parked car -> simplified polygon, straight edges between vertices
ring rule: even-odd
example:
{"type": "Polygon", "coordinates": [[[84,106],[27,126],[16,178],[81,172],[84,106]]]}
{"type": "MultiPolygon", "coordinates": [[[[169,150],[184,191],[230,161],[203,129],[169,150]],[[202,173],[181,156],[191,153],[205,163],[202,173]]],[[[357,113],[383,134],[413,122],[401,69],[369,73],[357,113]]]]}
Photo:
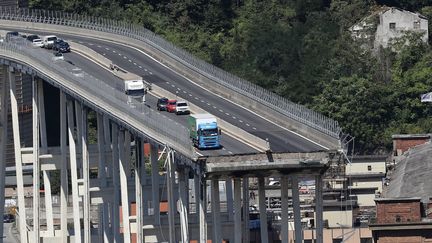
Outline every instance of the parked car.
{"type": "Polygon", "coordinates": [[[63,40],[59,39],[57,39],[54,43],[52,48],[54,51],[63,52],[61,53],[70,52],[71,49],[70,48],[69,44],[63,40]]]}
{"type": "Polygon", "coordinates": [[[43,47],[43,43],[41,39],[33,39],[32,41],[32,45],[35,47],[43,47]]]}
{"type": "Polygon", "coordinates": [[[11,214],[4,214],[3,218],[3,222],[5,223],[9,223],[14,222],[14,216],[11,214]]]}
{"type": "Polygon", "coordinates": [[[157,102],[157,110],[161,111],[163,110],[167,110],[168,100],[168,98],[162,97],[164,98],[159,98],[157,102]]]}
{"type": "Polygon", "coordinates": [[[190,110],[187,102],[185,101],[178,101],[176,104],[176,111],[175,111],[177,115],[182,114],[190,114],[190,110]]]}
{"type": "Polygon", "coordinates": [[[168,103],[166,107],[166,110],[171,113],[174,112],[176,112],[176,106],[177,100],[168,100],[168,103]]]}
{"type": "Polygon", "coordinates": [[[29,35],[29,37],[28,35],[26,39],[31,42],[33,42],[33,40],[38,39],[39,39],[41,38],[37,35],[29,35]]]}
{"type": "Polygon", "coordinates": [[[58,52],[54,52],[54,56],[52,57],[53,61],[64,60],[64,57],[62,53],[58,52]]]}

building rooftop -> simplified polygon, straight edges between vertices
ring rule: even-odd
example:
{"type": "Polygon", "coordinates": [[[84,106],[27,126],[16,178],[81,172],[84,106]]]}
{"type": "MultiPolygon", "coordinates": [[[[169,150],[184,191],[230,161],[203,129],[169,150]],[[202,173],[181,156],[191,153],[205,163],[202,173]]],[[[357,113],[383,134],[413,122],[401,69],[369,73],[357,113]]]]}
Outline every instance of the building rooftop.
{"type": "Polygon", "coordinates": [[[397,164],[395,169],[391,176],[391,179],[385,197],[389,198],[408,197],[420,197],[422,202],[427,202],[432,194],[432,183],[430,183],[430,177],[432,170],[432,146],[431,142],[414,147],[402,155],[401,161],[397,164]]]}

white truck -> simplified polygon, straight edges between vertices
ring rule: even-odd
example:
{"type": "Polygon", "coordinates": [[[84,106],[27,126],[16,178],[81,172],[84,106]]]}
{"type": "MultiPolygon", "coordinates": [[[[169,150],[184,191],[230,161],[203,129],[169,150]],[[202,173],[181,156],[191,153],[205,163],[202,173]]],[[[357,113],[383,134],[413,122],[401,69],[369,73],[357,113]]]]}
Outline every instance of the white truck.
{"type": "Polygon", "coordinates": [[[145,103],[145,96],[147,92],[147,91],[151,90],[151,84],[147,82],[140,76],[126,71],[111,63],[110,68],[114,75],[123,80],[124,84],[124,91],[127,96],[128,94],[128,103],[131,103],[131,98],[133,98],[142,103],[145,103]]]}

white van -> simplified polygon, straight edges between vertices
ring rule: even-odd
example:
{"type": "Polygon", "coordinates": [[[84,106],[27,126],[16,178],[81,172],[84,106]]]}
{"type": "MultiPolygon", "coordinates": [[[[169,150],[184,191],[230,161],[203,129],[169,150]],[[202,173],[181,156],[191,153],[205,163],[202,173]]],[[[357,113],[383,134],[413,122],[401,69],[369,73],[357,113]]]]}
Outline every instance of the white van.
{"type": "Polygon", "coordinates": [[[58,38],[54,35],[47,35],[49,36],[44,36],[42,42],[43,40],[43,47],[49,49],[51,49],[53,47],[54,43],[57,39],[58,38]]]}

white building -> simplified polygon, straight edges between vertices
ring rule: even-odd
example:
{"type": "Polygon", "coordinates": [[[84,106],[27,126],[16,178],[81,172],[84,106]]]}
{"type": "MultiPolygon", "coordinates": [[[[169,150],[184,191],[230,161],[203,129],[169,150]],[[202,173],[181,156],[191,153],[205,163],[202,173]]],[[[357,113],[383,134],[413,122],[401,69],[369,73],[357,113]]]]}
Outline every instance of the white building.
{"type": "Polygon", "coordinates": [[[358,40],[364,40],[368,44],[373,44],[373,48],[376,50],[382,47],[387,48],[392,40],[392,39],[399,38],[410,32],[420,33],[424,42],[428,42],[428,22],[427,18],[419,14],[397,8],[383,7],[380,10],[366,17],[357,24],[350,28],[353,37],[358,40]]]}

